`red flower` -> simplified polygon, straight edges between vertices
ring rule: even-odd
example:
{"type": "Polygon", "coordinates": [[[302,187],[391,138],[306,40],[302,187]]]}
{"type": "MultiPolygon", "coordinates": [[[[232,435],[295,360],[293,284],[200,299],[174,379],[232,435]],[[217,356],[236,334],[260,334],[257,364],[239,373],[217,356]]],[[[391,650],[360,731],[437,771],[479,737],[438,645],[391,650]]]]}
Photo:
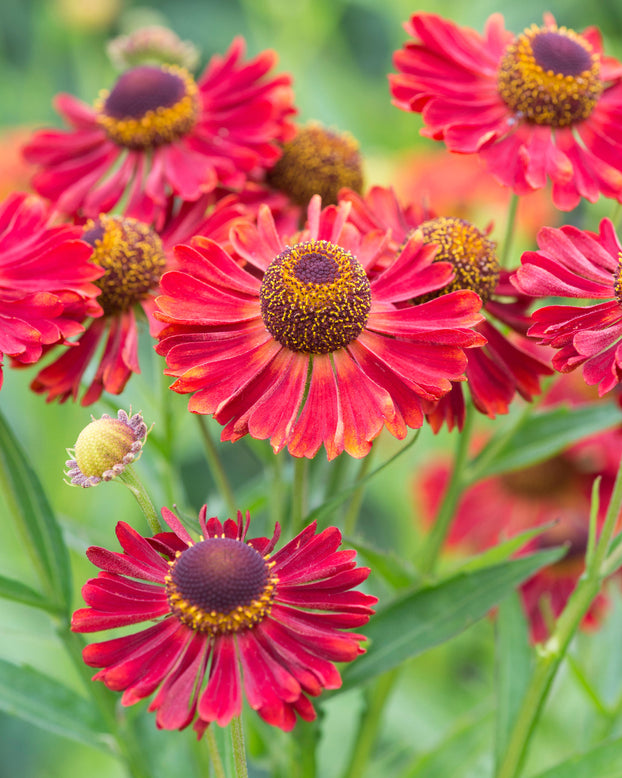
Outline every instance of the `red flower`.
{"type": "Polygon", "coordinates": [[[521,266],[511,281],[522,293],[543,297],[598,299],[606,301],[591,305],[552,305],[541,308],[532,314],[533,325],[528,332],[530,336],[539,338],[541,343],[552,346],[557,352],[553,358],[553,365],[559,372],[568,372],[582,365],[584,379],[588,385],[599,385],[599,394],[603,395],[619,384],[622,378],[622,283],[620,279],[622,248],[611,221],[603,219],[598,234],[567,226],[558,229],[545,227],[538,234],[539,251],[523,253],[521,266]]]}
{"type": "Polygon", "coordinates": [[[244,211],[234,196],[225,197],[205,216],[211,196],[204,196],[193,203],[184,203],[173,213],[173,198],[169,199],[165,224],[160,233],[141,221],[128,216],[103,215],[87,223],[82,233],[82,239],[93,246],[92,261],[105,270],[103,276],[97,281],[99,296],[104,315],[87,323],[85,332],[53,361],[38,373],[30,386],[35,392],[47,394],[47,400],[65,401],[70,397],[76,401],[84,373],[95,359],[100,359],[96,371],[80,402],[86,406],[98,400],[103,391],[120,395],[133,373],[139,373],[137,312],[146,317],[151,337],[156,337],[162,326],[153,316],[155,295],[159,292],[159,279],[166,268],[174,266],[173,245],[198,234],[225,239],[232,221],[244,211]],[[99,345],[105,340],[103,351],[99,356],[99,345]]]}
{"type": "Polygon", "coordinates": [[[230,232],[236,259],[210,239],[176,248],[180,269],[163,275],[158,318],[170,325],[161,333],[157,352],[166,356],[169,375],[179,376],[171,388],[180,393],[195,393],[188,405],[193,413],[211,414],[224,426],[222,440],[236,440],[249,433],[255,438],[270,439],[275,452],[287,446],[292,455],[313,457],[323,443],[331,460],[344,450],[355,457],[363,457],[384,426],[399,439],[423,423],[422,401],[439,399],[463,373],[466,360],[463,349],[484,342],[470,327],[478,322],[479,298],[470,291],[455,292],[408,310],[398,310],[394,303],[444,286],[452,271],[446,263],[433,263],[435,249],[422,247],[420,236],[412,237],[386,270],[376,271],[378,260],[385,258],[386,234],[374,232],[362,236],[347,220],[349,206],[345,203],[323,209],[316,195],[308,208],[308,228],[293,237],[281,237],[267,208],[261,209],[256,223],[240,223],[230,232]]]}
{"type": "Polygon", "coordinates": [[[101,315],[101,310],[95,299],[100,290],[93,282],[101,276],[101,269],[90,263],[91,247],[79,240],[81,229],[68,225],[52,226],[48,207],[38,196],[15,193],[0,204],[0,387],[2,383],[2,356],[10,356],[16,364],[30,364],[38,361],[46,348],[82,331],[81,320],[88,315],[94,316],[101,315]]]}
{"type": "Polygon", "coordinates": [[[545,14],[543,27],[533,25],[517,37],[505,29],[502,15],[494,14],[488,20],[483,35],[431,14],[416,13],[404,27],[415,40],[396,53],[393,61],[400,74],[389,76],[395,105],[402,109],[421,113],[425,124],[422,134],[444,142],[452,152],[480,154],[497,180],[520,195],[545,186],[548,178],[553,182],[553,203],[562,210],[572,210],[583,197],[594,203],[600,194],[622,200],[622,141],[618,130],[622,117],[622,66],[616,59],[603,55],[600,34],[595,28],[587,28],[581,35],[564,27],[558,27],[550,14],[545,14]]]}
{"type": "MultiPolygon", "coordinates": [[[[546,639],[548,630],[543,611],[543,600],[554,617],[559,616],[584,569],[584,558],[587,545],[592,484],[596,476],[601,475],[599,521],[603,520],[617,471],[620,447],[620,430],[614,430],[589,437],[554,457],[533,466],[484,479],[466,490],[460,498],[447,540],[447,548],[465,554],[479,553],[527,529],[549,523],[554,525],[527,543],[520,551],[521,555],[552,546],[568,544],[567,554],[559,561],[539,571],[521,586],[521,597],[534,642],[546,639]]],[[[425,468],[423,474],[414,482],[414,491],[425,523],[432,523],[438,511],[449,477],[449,468],[445,462],[435,462],[425,468]]],[[[601,592],[590,609],[583,623],[584,628],[598,626],[608,604],[606,594],[601,592]]],[[[561,392],[554,386],[551,398],[568,403],[568,386],[563,382],[561,392]]],[[[577,400],[571,387],[570,403],[585,403],[585,397],[577,400]]]]}
{"type": "Polygon", "coordinates": [[[112,209],[124,196],[128,201],[127,210],[144,222],[160,224],[170,193],[192,202],[221,184],[231,187],[242,187],[249,173],[271,166],[280,154],[278,142],[287,141],[295,131],[288,118],[293,112],[289,76],[267,77],[277,58],[272,50],[244,63],[244,40],[236,38],[225,57],[215,56],[197,83],[185,69],[172,65],[136,67],[122,74],[110,92],[104,92],[93,108],[64,93],[56,99],[57,109],[74,128],[68,131],[48,130],[39,132],[25,148],[26,159],[42,167],[32,182],[37,191],[52,200],[61,212],[95,218],[112,209]]]}
{"type": "Polygon", "coordinates": [[[145,539],[123,521],[117,525],[117,536],[123,548],[122,554],[91,546],[86,555],[103,571],[83,587],[82,593],[89,607],[75,611],[71,628],[77,632],[92,632],[149,622],[142,631],[87,646],[82,654],[87,665],[103,668],[93,676],[114,690],[123,691],[122,703],[128,706],[156,692],[148,709],[155,710],[158,728],[183,729],[193,722],[199,738],[211,721],[223,726],[241,713],[243,691],[250,705],[268,723],[288,731],[296,724],[296,713],[305,720],[313,720],[316,714],[308,696],[318,696],[323,688],[336,689],[342,681],[333,663],[353,660],[364,651],[359,645],[364,636],[343,631],[367,623],[377,598],[352,590],[369,576],[369,568],[355,566],[355,551],[337,550],[342,538],[338,529],[329,527],[318,534],[313,523],[277,552],[272,553],[279,536],[278,524],[272,538],[246,539],[249,520],[206,520],[206,507],[198,515],[203,538],[196,543],[173,513],[164,507],[161,514],[172,530],[145,539]]]}
{"type": "MultiPolygon", "coordinates": [[[[390,189],[375,186],[364,198],[351,191],[342,191],[341,198],[352,203],[351,220],[360,230],[391,229],[393,251],[418,229],[422,232],[424,244],[437,244],[436,261],[449,262],[455,271],[453,280],[443,288],[419,299],[424,300],[459,289],[470,289],[480,296],[485,319],[474,328],[488,341],[483,348],[469,351],[466,373],[467,384],[477,410],[491,417],[508,412],[510,403],[518,392],[527,401],[540,392],[539,377],[553,371],[524,348],[527,341],[525,334],[529,321],[527,314],[528,299],[518,295],[509,282],[509,272],[501,269],[495,252],[496,245],[471,223],[460,218],[446,217],[437,218],[425,208],[411,204],[403,207],[390,189]],[[511,338],[503,333],[509,327],[513,331],[511,338]]],[[[451,391],[437,401],[428,404],[427,417],[436,432],[445,420],[449,430],[456,426],[461,430],[464,423],[465,408],[462,384],[454,383],[451,391]]],[[[416,296],[408,304],[421,305],[416,296]]]]}

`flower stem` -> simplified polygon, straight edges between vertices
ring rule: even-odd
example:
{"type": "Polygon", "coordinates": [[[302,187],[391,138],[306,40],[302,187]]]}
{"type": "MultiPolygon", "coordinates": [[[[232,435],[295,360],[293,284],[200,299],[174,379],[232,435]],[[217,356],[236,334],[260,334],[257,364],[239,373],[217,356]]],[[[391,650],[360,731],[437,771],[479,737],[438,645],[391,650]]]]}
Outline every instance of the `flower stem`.
{"type": "Polygon", "coordinates": [[[290,533],[293,538],[301,531],[304,518],[307,512],[307,500],[308,460],[305,458],[294,458],[294,473],[292,487],[292,501],[290,525],[290,533]]]}
{"type": "Polygon", "coordinates": [[[211,435],[205,418],[201,415],[197,413],[197,417],[206,455],[210,469],[221,495],[233,517],[237,511],[237,505],[232,488],[230,484],[218,452],[211,435]]]}
{"type": "Polygon", "coordinates": [[[247,766],[244,736],[241,716],[233,718],[230,725],[231,739],[233,751],[236,778],[248,778],[248,770],[247,766]]]}
{"type": "Polygon", "coordinates": [[[270,495],[269,506],[272,524],[274,527],[278,523],[282,526],[286,496],[285,483],[283,475],[283,452],[273,455],[271,466],[272,470],[272,478],[270,486],[270,495]]]}
{"type": "Polygon", "coordinates": [[[532,736],[547,698],[552,682],[565,655],[570,642],[598,592],[607,568],[607,555],[622,507],[622,466],[621,462],[603,526],[594,550],[587,562],[585,572],[579,581],[558,621],[552,635],[540,650],[535,669],[515,721],[504,757],[495,778],[517,778],[520,774],[532,736]]]}
{"type": "Polygon", "coordinates": [[[505,235],[504,235],[502,252],[499,258],[501,267],[506,268],[508,264],[510,252],[512,246],[514,235],[519,198],[515,193],[512,193],[509,205],[508,212],[505,235]]]}
{"type": "Polygon", "coordinates": [[[449,482],[433,526],[424,543],[423,550],[417,567],[423,576],[430,576],[434,574],[442,546],[449,531],[459,499],[466,485],[464,473],[473,423],[474,412],[472,408],[467,408],[464,426],[457,440],[456,451],[452,466],[449,482]]]}
{"type": "Polygon", "coordinates": [[[213,730],[213,726],[208,726],[206,733],[206,739],[212,766],[214,772],[215,778],[226,778],[226,775],[224,767],[218,748],[215,735],[213,730]]]}
{"type": "Polygon", "coordinates": [[[161,527],[156,510],[145,488],[142,483],[136,475],[131,465],[126,467],[118,477],[119,481],[126,485],[137,501],[148,523],[151,530],[155,534],[161,531],[161,527]]]}
{"type": "Polygon", "coordinates": [[[609,716],[609,710],[600,698],[598,694],[575,658],[569,653],[567,657],[568,664],[577,682],[594,707],[601,716],[609,716]]]}
{"type": "Polygon", "coordinates": [[[334,496],[341,487],[346,477],[346,472],[348,465],[353,459],[343,452],[337,458],[328,463],[329,469],[324,494],[324,500],[325,502],[334,496]]]}
{"type": "MultiPolygon", "coordinates": [[[[159,362],[156,367],[160,385],[160,417],[158,421],[158,427],[162,426],[161,444],[159,448],[161,456],[159,476],[163,483],[167,504],[171,505],[180,499],[179,495],[184,493],[179,472],[170,465],[175,461],[175,415],[173,411],[173,402],[176,394],[169,389],[170,378],[165,375],[159,362]]],[[[153,356],[157,356],[154,351],[153,356]]]]}
{"type": "Polygon", "coordinates": [[[298,723],[293,732],[293,741],[291,751],[291,763],[288,778],[316,778],[317,774],[317,762],[316,755],[319,736],[319,730],[318,719],[311,722],[302,721],[298,723]]]}
{"type": "Polygon", "coordinates": [[[351,536],[354,532],[365,492],[365,484],[364,480],[370,468],[373,450],[363,459],[356,478],[356,482],[361,482],[353,494],[344,519],[344,533],[351,536]]]}
{"type": "Polygon", "coordinates": [[[397,679],[399,669],[395,669],[382,675],[367,695],[367,707],[362,717],[353,752],[348,765],[343,774],[344,778],[360,778],[364,775],[376,738],[384,707],[397,679]]]}

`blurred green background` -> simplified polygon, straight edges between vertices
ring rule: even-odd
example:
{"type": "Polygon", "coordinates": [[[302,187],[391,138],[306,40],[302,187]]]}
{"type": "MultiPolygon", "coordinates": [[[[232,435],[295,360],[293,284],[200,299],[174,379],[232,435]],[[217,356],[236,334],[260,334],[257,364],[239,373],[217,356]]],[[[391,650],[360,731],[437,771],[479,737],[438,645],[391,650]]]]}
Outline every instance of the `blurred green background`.
{"type": "MultiPolygon", "coordinates": [[[[617,0],[596,0],[588,6],[578,0],[556,0],[547,7],[534,0],[500,4],[487,0],[412,3],[401,0],[267,0],[154,0],[148,6],[123,0],[1,0],[0,13],[0,124],[6,128],[59,124],[51,100],[59,91],[68,91],[89,102],[114,81],[115,73],[104,48],[111,37],[149,23],[163,23],[199,47],[204,65],[212,54],[224,52],[235,35],[246,37],[249,56],[269,47],[278,50],[281,70],[292,72],[300,120],[314,119],[355,135],[367,160],[367,183],[390,184],[393,160],[403,151],[427,147],[419,135],[420,119],[391,107],[386,75],[392,70],[391,55],[406,39],[401,24],[416,10],[433,11],[480,30],[489,14],[501,10],[510,29],[520,31],[550,10],[561,24],[578,29],[596,23],[604,33],[607,53],[622,56],[622,4],[617,0]]],[[[413,775],[444,778],[449,775],[482,776],[489,765],[487,750],[492,724],[493,624],[486,620],[458,639],[409,663],[390,701],[381,733],[379,756],[368,775],[392,775],[395,764],[412,761],[413,775]],[[454,732],[455,752],[446,751],[446,762],[417,763],[418,756],[433,748],[454,732]]],[[[6,369],[0,405],[28,453],[60,518],[72,548],[77,608],[81,603],[79,586],[95,572],[82,553],[88,544],[113,545],[113,528],[118,518],[139,519],[132,497],[116,484],[89,490],[70,489],[62,481],[65,452],[91,417],[120,407],[142,409],[147,423],[156,420],[162,382],[161,365],[147,346],[141,356],[144,374],[133,378],[121,398],[86,409],[71,404],[50,406],[27,389],[35,371],[6,369]]],[[[12,716],[0,714],[0,778],[61,778],[84,775],[94,778],[120,778],[124,773],[113,759],[85,745],[71,743],[12,716]]],[[[363,530],[386,549],[417,541],[412,529],[411,477],[430,450],[453,445],[453,435],[434,437],[425,429],[419,442],[397,466],[375,483],[364,506],[363,530]]],[[[18,605],[0,602],[0,657],[16,663],[25,662],[76,688],[80,685],[45,616],[18,605]]],[[[529,767],[531,774],[578,748],[592,735],[596,720],[580,686],[562,677],[529,767]]],[[[222,513],[222,505],[205,473],[195,422],[186,411],[186,398],[173,395],[170,401],[178,429],[178,469],[182,483],[177,501],[194,511],[206,500],[212,513],[222,513]]],[[[611,615],[602,630],[590,639],[582,635],[576,649],[608,699],[614,699],[622,680],[622,603],[615,596],[611,615]]],[[[351,714],[361,708],[360,692],[350,692],[324,705],[325,725],[320,760],[322,778],[337,776],[342,768],[351,714]]],[[[269,511],[260,497],[260,458],[253,446],[227,446],[222,450],[244,508],[267,523],[269,511]]],[[[0,564],[5,575],[37,586],[0,495],[0,564]]],[[[180,738],[192,740],[192,733],[158,733],[153,746],[162,750],[162,774],[175,775],[175,750],[180,738]]],[[[172,503],[148,455],[137,465],[159,505],[172,503]]],[[[0,147],[0,182],[14,150],[0,147]]],[[[387,455],[396,447],[393,440],[383,442],[387,455]]]]}

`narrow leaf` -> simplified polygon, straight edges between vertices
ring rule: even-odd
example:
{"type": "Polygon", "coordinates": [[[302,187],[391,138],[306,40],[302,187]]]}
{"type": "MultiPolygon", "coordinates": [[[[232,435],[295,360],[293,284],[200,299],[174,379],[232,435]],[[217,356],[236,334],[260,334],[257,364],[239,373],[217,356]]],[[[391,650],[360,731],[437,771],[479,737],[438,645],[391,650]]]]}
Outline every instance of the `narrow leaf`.
{"type": "Polygon", "coordinates": [[[499,606],[496,623],[496,682],[497,704],[495,747],[497,764],[505,752],[511,731],[531,675],[532,667],[532,652],[529,642],[528,627],[522,606],[520,596],[517,592],[513,592],[499,606]]]}
{"type": "Polygon", "coordinates": [[[42,584],[50,590],[50,594],[58,604],[69,608],[71,600],[71,585],[69,556],[58,524],[43,489],[22,448],[0,412],[0,483],[10,511],[12,513],[33,560],[42,578],[42,584]]]}
{"type": "Polygon", "coordinates": [[[475,458],[468,468],[467,479],[472,482],[493,475],[530,466],[556,455],[570,445],[588,436],[615,426],[619,423],[619,410],[611,403],[597,403],[573,408],[563,406],[526,416],[498,448],[494,448],[494,456],[491,456],[488,446],[475,458]]]}
{"type": "Polygon", "coordinates": [[[379,575],[391,586],[396,589],[410,588],[417,582],[417,574],[413,567],[394,553],[377,549],[369,543],[360,539],[347,536],[344,539],[344,544],[360,553],[364,559],[373,569],[374,574],[379,575]]]}
{"type": "Polygon", "coordinates": [[[507,559],[524,546],[531,540],[555,526],[557,522],[547,522],[547,523],[523,531],[475,556],[469,558],[460,564],[456,571],[468,572],[498,564],[507,559]]]}
{"type": "Polygon", "coordinates": [[[487,711],[475,717],[470,717],[467,721],[454,728],[436,747],[422,756],[418,756],[414,763],[401,773],[399,778],[437,778],[441,776],[449,776],[457,778],[466,774],[481,755],[489,741],[490,733],[489,728],[490,712],[487,711]]]}
{"type": "Polygon", "coordinates": [[[28,666],[18,666],[0,659],[0,710],[20,718],[58,735],[104,750],[109,751],[109,739],[93,705],[66,686],[28,666]]]}
{"type": "Polygon", "coordinates": [[[622,778],[622,737],[615,740],[603,743],[589,751],[565,761],[539,774],[533,778],[622,778]]]}
{"type": "Polygon", "coordinates": [[[404,594],[379,610],[363,631],[370,642],[367,652],[344,670],[344,689],[370,679],[398,665],[408,659],[453,637],[487,614],[490,609],[513,591],[515,587],[542,567],[557,561],[566,551],[562,548],[553,548],[469,573],[459,573],[435,585],[404,594]]]}
{"type": "Polygon", "coordinates": [[[54,613],[59,613],[59,609],[56,605],[28,586],[16,580],[0,576],[0,597],[14,601],[54,613]]]}

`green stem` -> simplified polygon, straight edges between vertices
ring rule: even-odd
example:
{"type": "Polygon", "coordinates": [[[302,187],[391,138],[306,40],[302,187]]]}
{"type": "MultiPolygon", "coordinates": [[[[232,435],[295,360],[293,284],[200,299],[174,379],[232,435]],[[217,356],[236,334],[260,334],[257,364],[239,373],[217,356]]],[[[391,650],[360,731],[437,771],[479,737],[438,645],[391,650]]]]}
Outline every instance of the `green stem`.
{"type": "Polygon", "coordinates": [[[161,423],[163,429],[162,438],[162,444],[160,448],[161,458],[161,466],[160,475],[162,479],[168,505],[172,506],[175,502],[179,502],[183,489],[178,471],[170,465],[175,461],[174,451],[175,443],[175,418],[172,406],[174,394],[170,389],[170,377],[165,375],[161,364],[159,362],[155,368],[159,377],[160,399],[159,409],[160,413],[159,426],[161,423]]]}
{"type": "Polygon", "coordinates": [[[320,728],[317,718],[315,721],[309,722],[302,721],[298,723],[293,732],[293,742],[291,750],[291,762],[288,774],[288,778],[316,778],[317,772],[317,765],[316,754],[320,728]]]}
{"type": "Polygon", "coordinates": [[[209,726],[207,729],[205,734],[208,748],[211,762],[214,772],[215,778],[226,778],[226,775],[223,763],[219,753],[215,735],[214,733],[213,726],[209,726]]]}
{"type": "Polygon", "coordinates": [[[248,772],[243,729],[241,716],[233,718],[230,725],[231,739],[233,751],[236,778],[248,778],[248,772]]]}
{"type": "Polygon", "coordinates": [[[419,560],[418,569],[422,576],[432,576],[435,571],[440,552],[450,528],[458,502],[467,484],[464,477],[465,468],[473,423],[474,409],[469,407],[466,414],[463,430],[458,436],[456,450],[449,481],[443,500],[433,526],[424,543],[423,550],[419,560]]]}
{"type": "Polygon", "coordinates": [[[165,375],[163,370],[159,369],[157,372],[159,379],[160,401],[160,416],[158,428],[162,427],[163,449],[171,456],[174,440],[174,424],[171,400],[172,391],[170,389],[170,377],[165,375]]]}
{"type": "Polygon", "coordinates": [[[368,472],[371,465],[372,455],[374,449],[372,448],[368,455],[364,458],[359,469],[356,479],[360,484],[353,494],[344,519],[344,533],[351,536],[354,533],[361,506],[364,498],[366,485],[364,480],[368,472]]]}
{"type": "Polygon", "coordinates": [[[600,589],[604,573],[607,568],[607,555],[622,507],[622,466],[621,462],[603,526],[597,543],[591,556],[587,561],[585,573],[579,581],[556,625],[554,632],[541,649],[536,666],[512,730],[505,755],[495,778],[517,778],[520,774],[531,739],[545,703],[553,680],[566,652],[572,638],[600,589]]]}
{"type": "Polygon", "coordinates": [[[339,491],[345,478],[345,472],[349,463],[353,460],[344,452],[335,459],[327,464],[329,465],[328,476],[324,493],[324,503],[331,498],[339,491]]]}
{"type": "Polygon", "coordinates": [[[600,495],[599,491],[602,478],[599,474],[594,480],[592,485],[589,523],[588,540],[585,558],[586,567],[591,569],[593,564],[593,558],[597,544],[598,536],[598,521],[600,502],[600,495]]]}
{"type": "Polygon", "coordinates": [[[601,741],[610,737],[614,728],[618,725],[622,711],[622,695],[620,695],[617,701],[608,709],[606,714],[604,717],[604,721],[597,734],[597,740],[601,741]]]}
{"type": "Polygon", "coordinates": [[[217,448],[210,433],[206,419],[201,415],[197,413],[197,417],[206,456],[211,471],[220,493],[233,517],[237,514],[238,507],[234,495],[233,491],[220,458],[217,448]]]}
{"type": "Polygon", "coordinates": [[[567,656],[568,664],[573,674],[579,685],[600,715],[605,716],[609,716],[609,710],[600,698],[596,691],[585,674],[583,670],[570,652],[567,656]]]}
{"type": "Polygon", "coordinates": [[[501,267],[506,268],[508,265],[510,251],[513,242],[516,220],[519,198],[516,194],[512,193],[509,206],[505,233],[503,241],[503,247],[499,259],[501,267]]]}
{"type": "Polygon", "coordinates": [[[291,509],[290,532],[291,537],[295,537],[302,529],[302,525],[307,512],[307,500],[308,460],[305,458],[294,458],[294,471],[292,487],[292,504],[291,509]]]}
{"type": "Polygon", "coordinates": [[[271,464],[272,466],[272,480],[270,486],[270,491],[269,508],[273,527],[277,524],[283,525],[283,518],[285,502],[285,483],[283,475],[283,453],[281,452],[273,456],[271,464]]]}
{"type": "Polygon", "coordinates": [[[156,510],[145,488],[134,472],[133,467],[129,464],[118,477],[118,480],[124,484],[131,492],[137,501],[148,523],[151,530],[154,534],[161,532],[161,527],[156,510]]]}
{"type": "Polygon", "coordinates": [[[382,675],[367,695],[367,707],[362,717],[350,761],[344,773],[342,778],[361,778],[366,770],[375,741],[385,705],[398,676],[398,668],[382,675]]]}

